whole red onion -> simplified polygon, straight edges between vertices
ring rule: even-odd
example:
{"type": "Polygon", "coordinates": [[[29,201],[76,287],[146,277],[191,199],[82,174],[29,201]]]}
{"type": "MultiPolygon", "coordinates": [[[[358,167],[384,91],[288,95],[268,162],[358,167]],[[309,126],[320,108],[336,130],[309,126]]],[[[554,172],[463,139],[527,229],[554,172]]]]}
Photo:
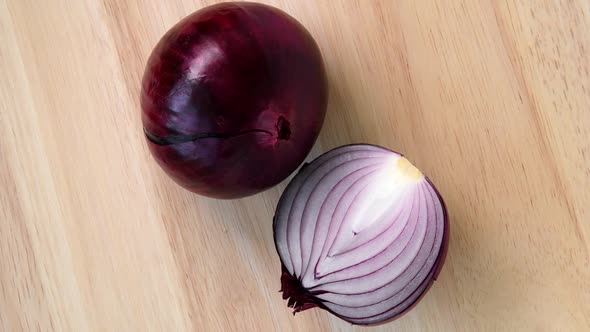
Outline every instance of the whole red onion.
{"type": "Polygon", "coordinates": [[[324,120],[327,104],[327,80],[320,51],[312,37],[300,23],[280,10],[266,5],[251,3],[221,3],[200,10],[182,20],[164,35],[151,54],[143,77],[141,99],[143,125],[150,150],[159,164],[178,184],[196,193],[217,198],[237,198],[260,192],[280,182],[293,172],[306,156],[316,139],[324,120]]]}

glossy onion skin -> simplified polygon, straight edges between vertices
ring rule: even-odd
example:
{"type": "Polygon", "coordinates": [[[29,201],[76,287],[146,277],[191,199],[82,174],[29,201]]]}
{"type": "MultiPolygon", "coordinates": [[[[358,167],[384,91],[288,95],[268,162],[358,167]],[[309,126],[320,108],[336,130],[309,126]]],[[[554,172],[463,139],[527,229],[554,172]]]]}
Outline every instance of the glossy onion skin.
{"type": "Polygon", "coordinates": [[[320,307],[351,323],[361,325],[376,325],[396,319],[413,307],[427,291],[437,277],[444,263],[448,247],[449,227],[446,207],[442,198],[430,180],[409,163],[402,155],[382,147],[366,144],[354,144],[340,147],[327,152],[304,166],[288,185],[277,206],[273,224],[275,243],[282,265],[281,281],[283,297],[296,312],[315,307],[320,307]]]}
{"type": "Polygon", "coordinates": [[[158,163],[173,180],[190,191],[211,197],[225,199],[244,197],[264,190],[283,180],[296,169],[305,158],[315,141],[324,121],[328,98],[326,73],[318,46],[305,28],[294,19],[278,9],[262,4],[236,2],[213,5],[198,11],[182,20],[163,36],[149,58],[143,78],[141,96],[142,120],[149,148],[158,163]]]}

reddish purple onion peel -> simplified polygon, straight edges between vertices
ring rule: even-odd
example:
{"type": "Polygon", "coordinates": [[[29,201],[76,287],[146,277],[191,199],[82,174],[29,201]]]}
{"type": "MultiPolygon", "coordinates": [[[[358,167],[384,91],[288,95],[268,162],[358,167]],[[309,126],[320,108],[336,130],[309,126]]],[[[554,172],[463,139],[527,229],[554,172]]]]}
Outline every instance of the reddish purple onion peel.
{"type": "Polygon", "coordinates": [[[378,146],[359,144],[339,147],[324,154],[302,168],[290,183],[279,201],[273,225],[275,242],[282,264],[283,273],[281,278],[283,297],[296,312],[315,307],[320,307],[351,323],[365,325],[381,323],[398,317],[418,301],[437,277],[442,266],[448,245],[448,226],[446,209],[443,200],[431,182],[402,155],[378,146]]]}
{"type": "Polygon", "coordinates": [[[308,31],[292,17],[277,9],[266,5],[246,2],[229,2],[206,7],[183,19],[164,35],[151,54],[143,77],[141,99],[143,125],[149,148],[157,162],[174,181],[191,191],[216,198],[236,198],[251,195],[266,189],[282,181],[296,169],[308,154],[323,124],[328,99],[327,80],[320,50],[308,31]]]}

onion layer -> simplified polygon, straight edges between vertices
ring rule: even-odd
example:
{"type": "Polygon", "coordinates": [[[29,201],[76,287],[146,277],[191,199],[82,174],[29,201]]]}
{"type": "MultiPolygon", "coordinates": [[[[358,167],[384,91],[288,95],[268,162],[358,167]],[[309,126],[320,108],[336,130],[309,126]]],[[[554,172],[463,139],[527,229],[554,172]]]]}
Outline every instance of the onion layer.
{"type": "Polygon", "coordinates": [[[446,208],[442,199],[432,182],[400,154],[381,147],[365,144],[357,144],[339,147],[324,154],[302,168],[290,183],[279,201],[273,224],[275,245],[281,260],[283,272],[281,278],[283,297],[296,312],[315,307],[320,307],[349,322],[363,325],[376,324],[398,317],[414,305],[437,277],[442,266],[448,245],[448,225],[446,208]]]}

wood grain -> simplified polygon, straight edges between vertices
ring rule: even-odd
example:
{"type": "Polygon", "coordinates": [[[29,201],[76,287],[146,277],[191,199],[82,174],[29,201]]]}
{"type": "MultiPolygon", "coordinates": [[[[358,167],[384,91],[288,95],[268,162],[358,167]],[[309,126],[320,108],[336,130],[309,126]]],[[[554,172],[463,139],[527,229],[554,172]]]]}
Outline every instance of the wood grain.
{"type": "MultiPolygon", "coordinates": [[[[147,57],[160,36],[180,18],[214,1],[98,0],[0,0],[0,331],[361,331],[317,309],[293,316],[279,294],[279,262],[273,246],[271,221],[275,204],[287,182],[254,197],[233,201],[218,201],[197,196],[174,185],[151,159],[143,138],[138,100],[140,79],[147,57]]],[[[371,142],[401,151],[434,180],[446,200],[451,218],[450,249],[440,278],[421,303],[407,315],[373,331],[590,331],[590,14],[589,1],[497,1],[277,0],[267,2],[288,11],[309,29],[322,49],[330,79],[330,104],[325,126],[309,159],[335,146],[353,142],[371,142]]]]}

